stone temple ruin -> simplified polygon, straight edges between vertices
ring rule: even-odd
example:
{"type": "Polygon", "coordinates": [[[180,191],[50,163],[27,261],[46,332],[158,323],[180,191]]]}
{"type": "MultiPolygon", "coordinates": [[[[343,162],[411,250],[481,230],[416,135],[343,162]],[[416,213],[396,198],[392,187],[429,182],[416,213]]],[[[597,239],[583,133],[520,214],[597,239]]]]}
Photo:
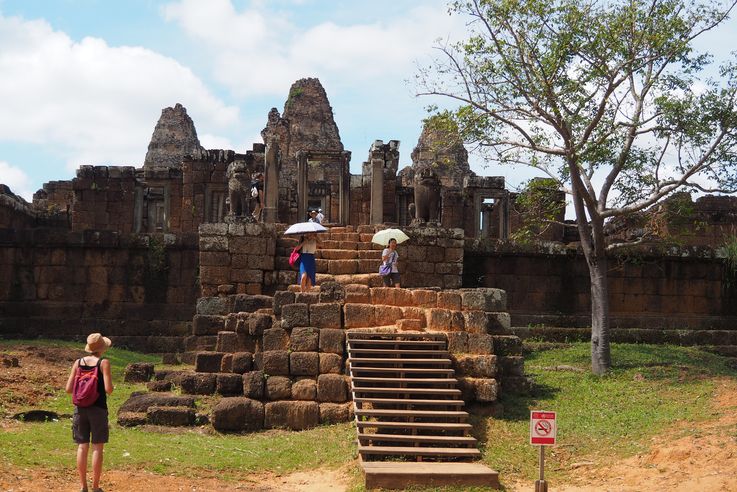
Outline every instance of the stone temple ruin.
{"type": "MultiPolygon", "coordinates": [[[[189,362],[195,370],[164,371],[145,365],[130,367],[126,379],[147,382],[149,392],[134,395],[119,411],[119,424],[193,425],[208,422],[224,433],[279,427],[298,429],[355,418],[367,486],[398,486],[462,475],[465,484],[495,482],[494,471],[467,461],[479,457],[464,408],[493,410],[500,395],[528,390],[519,335],[586,339],[589,313],[588,275],[571,230],[560,223],[540,232],[536,243],[519,245],[507,240],[531,218],[501,177],[478,176],[469,169],[467,153],[459,139],[425,127],[411,155],[412,164],[400,169],[400,141],[374,141],[358,176],[350,173],[351,152],[344,149],[325,90],[317,79],[301,79],[292,86],[282,112],[270,110],[260,142],[245,152],[202,148],[193,122],[181,104],[162,110],[142,167],[81,166],[71,181],[50,181],[27,203],[6,187],[0,188],[0,337],[78,338],[93,330],[110,335],[117,346],[164,354],[165,363],[189,362]],[[322,208],[329,230],[317,253],[318,288],[300,293],[287,257],[297,240],[282,235],[288,224],[305,220],[308,210],[322,208]],[[388,226],[402,227],[411,239],[399,246],[402,289],[383,288],[377,271],[382,247],[371,243],[374,232],[388,226]],[[263,211],[258,222],[250,215],[256,204],[249,187],[258,172],[264,175],[263,211]],[[197,412],[197,397],[214,394],[222,397],[208,416],[197,412]],[[449,461],[465,466],[463,470],[412,468],[426,461],[449,461]]],[[[725,351],[737,345],[735,273],[726,270],[716,247],[737,225],[737,208],[730,198],[704,197],[692,203],[687,214],[650,213],[633,222],[610,224],[611,241],[624,240],[669,225],[678,228],[679,246],[655,244],[614,258],[609,287],[615,340],[660,341],[719,346],[725,351]]]]}

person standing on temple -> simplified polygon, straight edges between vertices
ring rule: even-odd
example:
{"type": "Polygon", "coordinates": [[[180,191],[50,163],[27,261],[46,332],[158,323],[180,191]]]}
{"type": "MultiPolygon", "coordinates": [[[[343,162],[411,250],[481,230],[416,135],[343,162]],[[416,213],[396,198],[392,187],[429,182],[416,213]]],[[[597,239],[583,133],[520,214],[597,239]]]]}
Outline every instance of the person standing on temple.
{"type": "Polygon", "coordinates": [[[324,216],[322,212],[322,208],[318,209],[316,217],[318,223],[322,224],[324,219],[324,216]]]}
{"type": "Polygon", "coordinates": [[[260,220],[260,216],[263,209],[264,184],[263,183],[264,177],[263,173],[257,173],[251,183],[251,195],[256,201],[256,205],[252,214],[256,221],[260,220]]]}
{"type": "Polygon", "coordinates": [[[300,259],[299,280],[301,292],[308,292],[316,283],[316,270],[315,255],[319,241],[320,243],[319,235],[315,233],[309,233],[302,236],[297,248],[300,252],[300,259]]]}
{"type": "Polygon", "coordinates": [[[390,273],[381,277],[385,287],[393,287],[400,288],[400,274],[397,265],[399,256],[396,250],[397,246],[397,241],[393,238],[389,240],[387,248],[384,249],[382,253],[382,261],[384,266],[390,267],[390,273]]]}

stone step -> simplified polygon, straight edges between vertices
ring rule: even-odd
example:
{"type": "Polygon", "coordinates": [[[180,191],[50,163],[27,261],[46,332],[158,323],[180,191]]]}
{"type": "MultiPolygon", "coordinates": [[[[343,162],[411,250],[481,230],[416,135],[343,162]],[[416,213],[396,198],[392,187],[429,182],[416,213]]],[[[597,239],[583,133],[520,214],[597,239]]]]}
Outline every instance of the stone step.
{"type": "MultiPolygon", "coordinates": [[[[374,384],[380,382],[388,384],[395,384],[439,386],[446,386],[450,385],[454,386],[458,381],[453,378],[411,378],[371,377],[353,377],[352,379],[354,383],[369,383],[374,384]]],[[[363,389],[363,387],[356,386],[355,390],[363,389]]],[[[433,390],[433,388],[426,388],[429,390],[433,390]]],[[[402,388],[406,390],[411,388],[402,388]]]]}
{"type": "Polygon", "coordinates": [[[404,409],[400,410],[384,409],[355,409],[355,414],[357,417],[378,418],[406,418],[404,419],[419,418],[446,419],[461,420],[466,420],[468,417],[468,413],[464,411],[419,410],[410,410],[404,409]]]}
{"type": "Polygon", "coordinates": [[[403,375],[408,374],[416,374],[431,375],[429,374],[446,375],[451,378],[454,374],[454,369],[434,368],[424,368],[402,367],[367,367],[357,366],[350,368],[352,372],[357,373],[398,373],[403,375]]]}
{"type": "Polygon", "coordinates": [[[355,365],[368,363],[375,364],[390,364],[440,366],[450,366],[452,362],[447,358],[390,358],[368,357],[349,357],[347,361],[353,367],[360,370],[360,366],[355,365]]]}
{"type": "Polygon", "coordinates": [[[372,420],[360,420],[356,422],[358,430],[369,428],[386,429],[399,430],[412,429],[430,432],[441,432],[445,433],[452,432],[459,432],[466,433],[472,429],[472,425],[467,423],[437,422],[387,422],[372,420]]]}
{"type": "Polygon", "coordinates": [[[447,358],[450,356],[449,352],[441,350],[404,349],[367,348],[349,347],[349,354],[356,354],[360,353],[364,354],[377,355],[383,354],[392,355],[406,355],[410,356],[417,355],[434,355],[447,358]]]}

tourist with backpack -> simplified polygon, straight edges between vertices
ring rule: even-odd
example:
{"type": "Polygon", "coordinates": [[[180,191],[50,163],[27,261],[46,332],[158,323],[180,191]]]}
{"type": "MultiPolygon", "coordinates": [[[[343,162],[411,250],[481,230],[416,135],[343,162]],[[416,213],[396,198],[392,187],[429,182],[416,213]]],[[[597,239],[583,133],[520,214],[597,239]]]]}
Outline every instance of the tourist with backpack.
{"type": "Polygon", "coordinates": [[[81,492],[87,492],[87,466],[90,441],[92,444],[93,492],[103,492],[99,485],[102,469],[104,444],[108,442],[109,434],[107,397],[113,390],[110,361],[102,357],[104,353],[111,345],[111,340],[98,333],[88,335],[85,351],[91,354],[74,361],[66,386],[66,392],[72,395],[72,401],[75,406],[72,425],[73,441],[78,444],[77,453],[77,468],[81,485],[81,492]]]}

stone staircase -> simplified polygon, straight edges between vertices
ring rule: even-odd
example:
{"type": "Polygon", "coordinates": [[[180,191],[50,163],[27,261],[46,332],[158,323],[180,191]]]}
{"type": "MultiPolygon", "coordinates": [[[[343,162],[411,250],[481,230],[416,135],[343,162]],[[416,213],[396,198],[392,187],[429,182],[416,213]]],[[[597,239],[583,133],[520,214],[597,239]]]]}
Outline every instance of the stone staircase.
{"type": "MultiPolygon", "coordinates": [[[[370,242],[376,230],[374,226],[359,226],[359,232],[355,232],[352,226],[346,227],[331,227],[328,233],[322,234],[316,255],[316,274],[317,285],[333,281],[343,284],[362,284],[371,287],[378,287],[382,285],[382,280],[378,272],[381,259],[382,246],[370,242]]],[[[291,251],[298,243],[298,238],[282,237],[277,240],[277,250],[276,267],[282,271],[293,270],[288,263],[288,258],[291,251]]],[[[297,275],[295,270],[295,280],[297,275]]]]}
{"type": "Polygon", "coordinates": [[[468,417],[452,364],[445,334],[423,332],[381,333],[351,330],[347,335],[348,366],[358,437],[358,450],[366,481],[366,488],[404,488],[412,485],[435,486],[455,485],[499,487],[498,473],[482,464],[470,462],[481,458],[476,439],[470,436],[471,425],[467,421],[468,417]]]}

